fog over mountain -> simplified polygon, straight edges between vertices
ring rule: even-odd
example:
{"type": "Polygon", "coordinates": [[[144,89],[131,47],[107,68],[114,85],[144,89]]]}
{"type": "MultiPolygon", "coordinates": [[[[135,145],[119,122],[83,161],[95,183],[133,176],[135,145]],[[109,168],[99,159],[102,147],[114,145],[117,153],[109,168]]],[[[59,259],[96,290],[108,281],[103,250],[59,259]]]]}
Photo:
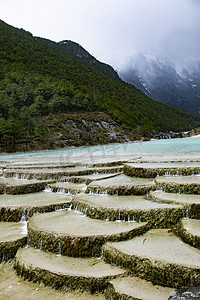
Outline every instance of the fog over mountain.
{"type": "Polygon", "coordinates": [[[30,31],[34,36],[38,36],[58,42],[64,40],[71,40],[83,46],[91,54],[101,61],[110,64],[118,70],[118,65],[122,63],[126,57],[130,57],[139,52],[145,53],[155,49],[160,52],[169,57],[178,64],[182,63],[186,59],[200,59],[200,53],[199,49],[200,43],[200,20],[199,16],[200,8],[200,0],[109,0],[56,0],[58,1],[50,0],[0,0],[0,19],[14,26],[30,31]]]}
{"type": "Polygon", "coordinates": [[[55,41],[71,40],[79,44],[96,58],[101,61],[111,65],[117,70],[124,80],[134,83],[152,98],[179,108],[194,112],[199,111],[199,85],[200,37],[200,0],[111,0],[56,0],[17,0],[0,0],[0,19],[12,25],[29,31],[35,36],[42,37],[55,41]]]}
{"type": "Polygon", "coordinates": [[[200,113],[200,61],[189,60],[177,65],[170,59],[159,54],[153,55],[139,53],[139,54],[133,56],[126,61],[118,72],[121,78],[125,81],[134,85],[139,89],[143,91],[146,95],[155,100],[176,108],[187,111],[191,113],[200,113]]]}

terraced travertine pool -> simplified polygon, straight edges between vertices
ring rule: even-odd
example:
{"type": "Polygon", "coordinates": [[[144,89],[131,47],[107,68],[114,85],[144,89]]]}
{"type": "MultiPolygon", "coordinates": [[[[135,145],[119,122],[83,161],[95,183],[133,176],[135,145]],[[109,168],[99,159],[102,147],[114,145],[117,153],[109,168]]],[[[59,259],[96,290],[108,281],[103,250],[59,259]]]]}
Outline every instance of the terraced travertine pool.
{"type": "Polygon", "coordinates": [[[80,299],[130,299],[153,300],[176,299],[174,295],[184,295],[182,288],[187,287],[191,296],[200,293],[200,201],[199,187],[200,183],[199,155],[187,155],[158,155],[132,155],[98,158],[96,164],[83,157],[73,161],[60,164],[56,159],[43,158],[7,159],[1,162],[2,172],[0,182],[5,186],[0,197],[0,299],[80,299]]]}

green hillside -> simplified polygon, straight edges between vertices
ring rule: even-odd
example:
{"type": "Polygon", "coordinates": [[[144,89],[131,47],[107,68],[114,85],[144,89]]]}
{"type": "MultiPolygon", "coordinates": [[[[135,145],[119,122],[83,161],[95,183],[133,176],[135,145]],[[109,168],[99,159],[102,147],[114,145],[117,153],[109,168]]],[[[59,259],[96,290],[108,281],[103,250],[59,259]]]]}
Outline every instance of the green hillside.
{"type": "MultiPolygon", "coordinates": [[[[45,117],[57,115],[57,120],[62,119],[61,115],[72,112],[78,114],[82,112],[102,112],[108,115],[124,129],[128,130],[131,136],[149,136],[153,133],[160,132],[189,130],[199,125],[199,117],[174,109],[154,101],[147,97],[134,87],[125,83],[119,79],[111,67],[97,62],[91,65],[90,60],[81,61],[76,55],[72,55],[55,47],[55,43],[49,41],[48,43],[38,38],[34,38],[31,33],[27,32],[22,29],[16,29],[0,20],[0,133],[1,149],[7,150],[9,144],[9,151],[15,151],[16,145],[22,141],[29,145],[34,140],[38,141],[43,140],[44,136],[48,137],[48,129],[45,124],[45,117]],[[94,68],[94,65],[101,66],[94,68]]],[[[91,144],[88,139],[87,143],[91,144]]],[[[76,48],[79,47],[76,43],[76,48]]]]}
{"type": "Polygon", "coordinates": [[[74,42],[69,40],[65,40],[57,43],[43,38],[36,38],[40,41],[45,43],[51,47],[52,48],[61,53],[78,61],[86,64],[93,68],[95,70],[111,78],[116,80],[120,80],[120,79],[116,71],[110,66],[97,60],[87,51],[80,45],[74,42]]]}

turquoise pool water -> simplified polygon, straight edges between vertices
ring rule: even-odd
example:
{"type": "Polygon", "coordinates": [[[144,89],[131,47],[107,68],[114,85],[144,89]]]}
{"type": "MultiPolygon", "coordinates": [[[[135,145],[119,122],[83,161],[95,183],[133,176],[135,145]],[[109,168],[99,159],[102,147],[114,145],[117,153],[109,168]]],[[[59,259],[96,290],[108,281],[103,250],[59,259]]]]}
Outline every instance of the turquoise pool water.
{"type": "Polygon", "coordinates": [[[176,139],[156,140],[155,141],[141,142],[127,143],[121,144],[103,145],[84,147],[71,148],[59,150],[52,150],[42,151],[23,153],[12,154],[0,155],[0,159],[8,158],[27,157],[35,157],[68,156],[86,156],[90,155],[94,156],[119,155],[133,155],[148,154],[181,153],[195,153],[200,152],[200,138],[180,138],[176,139]]]}

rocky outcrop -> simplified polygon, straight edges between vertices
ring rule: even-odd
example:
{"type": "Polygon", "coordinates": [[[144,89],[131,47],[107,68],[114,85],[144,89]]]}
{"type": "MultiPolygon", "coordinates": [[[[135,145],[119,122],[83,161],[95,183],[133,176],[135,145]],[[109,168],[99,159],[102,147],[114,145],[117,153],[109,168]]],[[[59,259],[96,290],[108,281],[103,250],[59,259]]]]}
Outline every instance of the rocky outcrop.
{"type": "Polygon", "coordinates": [[[130,132],[127,132],[121,129],[119,125],[105,113],[99,112],[93,113],[89,112],[85,113],[80,113],[64,114],[58,118],[55,116],[51,119],[48,118],[45,120],[49,136],[48,140],[52,142],[54,146],[60,148],[70,146],[74,146],[93,145],[102,144],[127,142],[132,139],[130,132]]]}
{"type": "Polygon", "coordinates": [[[162,132],[158,134],[156,134],[152,137],[155,139],[170,139],[179,138],[183,138],[189,135],[191,133],[187,132],[174,132],[170,131],[169,133],[162,133],[162,132]]]}

